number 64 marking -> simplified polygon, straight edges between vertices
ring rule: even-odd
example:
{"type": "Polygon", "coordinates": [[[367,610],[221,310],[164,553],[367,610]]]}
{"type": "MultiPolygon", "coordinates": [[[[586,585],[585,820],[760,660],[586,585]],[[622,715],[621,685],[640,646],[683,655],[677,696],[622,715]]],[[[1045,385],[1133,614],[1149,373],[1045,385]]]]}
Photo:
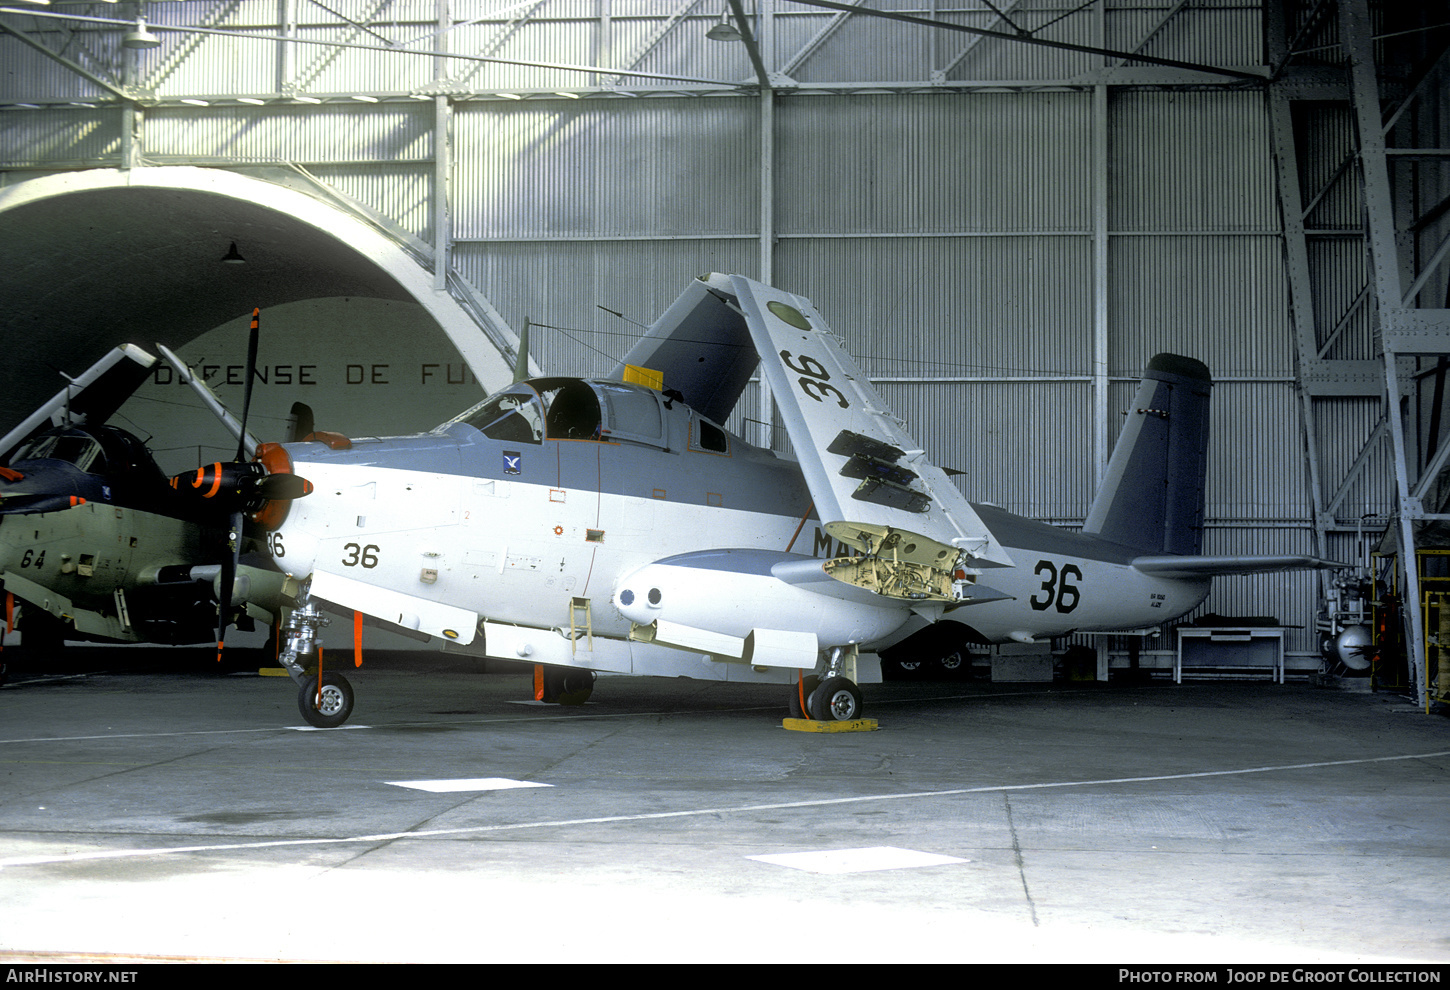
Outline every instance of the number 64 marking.
{"type": "Polygon", "coordinates": [[[1080,591],[1074,581],[1081,581],[1083,576],[1081,570],[1074,564],[1064,564],[1059,568],[1049,561],[1040,560],[1033,571],[1037,575],[1047,575],[1040,588],[1041,599],[1036,593],[1031,597],[1030,602],[1032,608],[1037,611],[1043,611],[1054,607],[1059,613],[1070,613],[1080,604],[1080,591]]]}

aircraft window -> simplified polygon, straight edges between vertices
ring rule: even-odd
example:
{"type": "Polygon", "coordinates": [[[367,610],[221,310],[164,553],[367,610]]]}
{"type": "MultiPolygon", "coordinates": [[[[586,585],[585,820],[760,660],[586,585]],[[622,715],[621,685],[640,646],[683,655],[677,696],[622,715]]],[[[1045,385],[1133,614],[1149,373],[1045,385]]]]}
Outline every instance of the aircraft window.
{"type": "Polygon", "coordinates": [[[636,387],[609,382],[596,381],[592,383],[607,406],[606,425],[609,434],[614,438],[636,440],[658,446],[664,446],[664,435],[660,393],[644,387],[636,387]]]}
{"type": "Polygon", "coordinates": [[[544,417],[539,396],[528,385],[515,385],[487,400],[460,420],[493,439],[511,442],[540,443],[543,438],[544,417]]]}
{"type": "Polygon", "coordinates": [[[600,403],[593,390],[584,381],[564,381],[555,387],[549,387],[550,382],[536,382],[548,411],[546,419],[547,435],[552,439],[596,440],[600,437],[601,421],[600,403]]]}
{"type": "Polygon", "coordinates": [[[712,422],[702,418],[696,420],[698,427],[697,445],[701,450],[720,453],[728,453],[728,437],[724,430],[712,422]]]}
{"type": "Polygon", "coordinates": [[[104,470],[105,464],[101,446],[94,438],[82,433],[67,433],[40,438],[13,460],[52,459],[72,463],[82,470],[92,473],[104,470]]]}

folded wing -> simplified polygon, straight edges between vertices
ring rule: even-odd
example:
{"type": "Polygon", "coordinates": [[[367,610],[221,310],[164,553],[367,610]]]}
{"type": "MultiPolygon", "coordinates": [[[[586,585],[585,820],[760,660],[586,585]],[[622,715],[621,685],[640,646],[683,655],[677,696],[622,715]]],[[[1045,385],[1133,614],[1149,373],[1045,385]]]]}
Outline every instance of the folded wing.
{"type": "Polygon", "coordinates": [[[956,602],[972,597],[966,586],[980,568],[1011,565],[1011,559],[945,473],[929,461],[808,300],[739,276],[730,276],[732,288],[760,358],[761,376],[768,382],[826,532],[865,555],[833,562],[831,576],[893,598],[956,602]]]}

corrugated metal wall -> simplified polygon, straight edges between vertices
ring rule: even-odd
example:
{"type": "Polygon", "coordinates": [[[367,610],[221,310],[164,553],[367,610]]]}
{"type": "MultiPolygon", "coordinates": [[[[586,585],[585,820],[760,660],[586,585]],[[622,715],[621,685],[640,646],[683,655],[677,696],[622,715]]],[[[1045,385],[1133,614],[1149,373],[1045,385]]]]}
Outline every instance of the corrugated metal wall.
{"type": "MultiPolygon", "coordinates": [[[[774,228],[764,231],[775,284],[810,296],[938,462],[964,470],[968,496],[1069,525],[1080,524],[1094,491],[1095,305],[1106,291],[1109,440],[1115,437],[1136,376],[1153,353],[1171,351],[1203,359],[1216,375],[1209,495],[1209,552],[1306,552],[1309,511],[1265,97],[1251,89],[1110,88],[1100,121],[1092,88],[1069,80],[1102,62],[1080,53],[1011,45],[795,7],[771,20],[766,59],[801,84],[914,80],[1046,80],[1045,91],[855,92],[786,89],[775,101],[769,162],[763,163],[760,97],[650,98],[522,91],[618,84],[623,78],[481,62],[449,62],[448,200],[453,266],[516,327],[531,319],[537,360],[552,373],[603,373],[647,323],[700,271],[761,272],[761,190],[770,189],[774,228]],[[1107,134],[1107,175],[1095,171],[1096,132],[1107,134]],[[1099,284],[1094,258],[1106,243],[1106,282],[1099,284]]],[[[425,242],[434,241],[439,143],[433,100],[405,98],[435,82],[435,61],[394,52],[171,34],[163,48],[138,58],[144,84],[162,97],[267,94],[270,104],[146,107],[140,149],[148,163],[294,162],[425,242]],[[291,103],[293,93],[381,94],[383,102],[291,103]]],[[[458,28],[438,43],[449,50],[732,80],[752,75],[742,47],[701,40],[720,5],[611,1],[606,36],[597,4],[551,0],[458,28]]],[[[1262,60],[1258,9],[1216,0],[1186,8],[1134,6],[1067,19],[1054,36],[1077,43],[1140,46],[1143,53],[1244,66],[1262,60]]],[[[0,112],[1,180],[12,183],[42,168],[118,163],[120,111],[48,106],[0,112]]],[[[1227,614],[1276,614],[1292,625],[1312,626],[1314,577],[1300,575],[1222,581],[1205,608],[1227,614]]],[[[148,3],[150,21],[276,32],[276,3],[148,3]]],[[[0,99],[93,97],[95,87],[50,61],[13,46],[29,76],[0,78],[0,99]]],[[[435,34],[433,2],[345,4],[349,16],[395,38],[435,34]]],[[[32,24],[39,38],[115,61],[115,29],[61,27],[32,24]]],[[[1320,456],[1331,461],[1374,426],[1368,403],[1327,424],[1320,456]]],[[[298,38],[380,42],[306,6],[298,38]]],[[[1324,201],[1315,220],[1349,224],[1359,206],[1343,196],[1324,201]]],[[[963,3],[972,24],[1001,28],[985,4],[963,3]]],[[[1333,170],[1339,149],[1328,134],[1312,167],[1333,170]]],[[[631,92],[670,89],[669,80],[631,79],[631,92]]],[[[1323,299],[1322,313],[1346,312],[1352,299],[1323,299]]],[[[1291,636],[1292,650],[1313,651],[1311,632],[1291,636]]],[[[734,426],[759,414],[749,396],[734,426]]],[[[1377,508],[1384,491],[1350,493],[1377,508]]],[[[1035,24],[1058,12],[1021,11],[1035,24]]]]}

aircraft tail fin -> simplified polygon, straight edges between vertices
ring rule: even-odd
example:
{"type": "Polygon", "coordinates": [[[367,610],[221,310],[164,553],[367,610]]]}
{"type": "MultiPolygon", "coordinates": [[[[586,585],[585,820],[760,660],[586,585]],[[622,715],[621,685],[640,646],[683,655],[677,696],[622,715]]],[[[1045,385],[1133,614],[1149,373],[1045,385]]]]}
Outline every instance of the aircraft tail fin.
{"type": "Polygon", "coordinates": [[[724,424],[739,399],[759,361],[750,333],[734,297],[735,290],[729,276],[711,273],[695,279],[616,366],[609,377],[622,382],[628,366],[648,369],[661,377],[664,389],[681,392],[686,403],[705,417],[724,424]]]}
{"type": "Polygon", "coordinates": [[[1202,549],[1211,376],[1206,366],[1195,359],[1162,353],[1149,362],[1126,423],[1111,456],[1103,484],[1088,514],[1084,532],[1152,554],[1197,555],[1202,549]]]}

